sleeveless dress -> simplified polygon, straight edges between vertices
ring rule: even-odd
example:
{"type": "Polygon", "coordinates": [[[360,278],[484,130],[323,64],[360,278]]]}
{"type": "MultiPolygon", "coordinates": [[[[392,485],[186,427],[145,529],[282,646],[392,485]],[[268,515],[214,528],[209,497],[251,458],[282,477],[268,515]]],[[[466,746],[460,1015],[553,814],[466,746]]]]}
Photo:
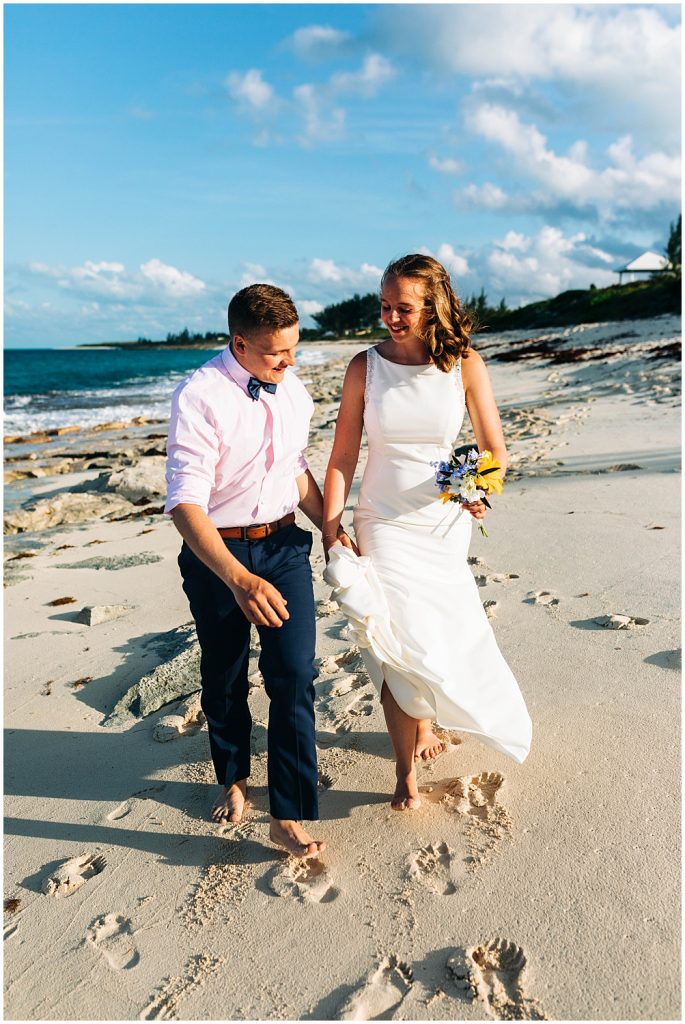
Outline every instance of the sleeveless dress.
{"type": "Polygon", "coordinates": [[[469,733],[522,763],[530,748],[532,724],[517,682],[500,652],[467,561],[473,517],[457,503],[440,503],[431,463],[448,458],[457,439],[466,411],[460,361],[451,373],[444,373],[434,365],[405,365],[392,363],[372,348],[367,351],[364,423],[368,444],[368,457],[354,514],[354,527],[361,558],[339,544],[332,548],[325,576],[350,624],[352,637],[359,645],[368,672],[379,693],[384,680],[399,706],[413,718],[434,720],[442,727],[469,733]]]}

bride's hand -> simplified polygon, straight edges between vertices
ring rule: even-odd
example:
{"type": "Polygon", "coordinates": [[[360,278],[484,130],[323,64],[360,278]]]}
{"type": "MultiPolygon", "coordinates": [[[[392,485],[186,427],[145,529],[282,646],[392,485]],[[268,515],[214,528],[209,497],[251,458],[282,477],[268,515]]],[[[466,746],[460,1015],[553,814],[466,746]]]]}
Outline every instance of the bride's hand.
{"type": "Polygon", "coordinates": [[[468,503],[463,503],[463,507],[475,518],[479,520],[484,518],[487,510],[485,504],[480,500],[468,503]]]}
{"type": "Polygon", "coordinates": [[[352,540],[347,533],[343,532],[338,536],[337,540],[345,547],[349,548],[353,551],[356,556],[360,557],[360,552],[356,544],[352,540]]]}
{"type": "Polygon", "coordinates": [[[360,556],[360,552],[357,546],[345,532],[341,530],[335,537],[331,537],[323,536],[322,540],[326,564],[329,560],[329,552],[332,547],[339,543],[353,551],[355,555],[360,556]]]}

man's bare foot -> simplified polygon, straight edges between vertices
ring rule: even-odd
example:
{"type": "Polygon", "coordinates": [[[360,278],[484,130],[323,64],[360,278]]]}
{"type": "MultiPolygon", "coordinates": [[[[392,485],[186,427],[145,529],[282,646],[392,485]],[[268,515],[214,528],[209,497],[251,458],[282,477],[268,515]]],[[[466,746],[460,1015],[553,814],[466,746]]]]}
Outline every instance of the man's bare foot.
{"type": "Polygon", "coordinates": [[[397,784],[395,792],[391,801],[391,809],[401,811],[418,809],[421,805],[415,772],[413,768],[409,775],[405,776],[398,776],[397,784]]]}
{"type": "Polygon", "coordinates": [[[425,761],[436,757],[445,750],[445,745],[441,739],[432,731],[430,720],[420,720],[417,729],[417,735],[414,759],[416,762],[420,759],[425,761]]]}
{"type": "Polygon", "coordinates": [[[298,822],[293,820],[281,820],[271,817],[270,838],[272,842],[299,857],[310,857],[317,856],[326,848],[326,842],[313,840],[298,822]]]}
{"type": "Polygon", "coordinates": [[[241,780],[228,787],[224,787],[213,806],[211,813],[212,820],[218,824],[237,823],[241,821],[246,802],[246,780],[241,780]]]}

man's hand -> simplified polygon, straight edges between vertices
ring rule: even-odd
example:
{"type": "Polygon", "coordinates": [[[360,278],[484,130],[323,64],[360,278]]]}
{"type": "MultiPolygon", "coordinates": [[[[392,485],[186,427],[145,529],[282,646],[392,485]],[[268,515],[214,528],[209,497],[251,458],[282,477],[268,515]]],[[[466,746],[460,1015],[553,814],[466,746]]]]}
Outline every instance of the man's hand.
{"type": "Polygon", "coordinates": [[[255,625],[280,628],[285,620],[289,619],[289,614],[286,607],[287,602],[273,585],[257,575],[249,574],[238,583],[229,584],[238,605],[249,622],[255,625]]]}

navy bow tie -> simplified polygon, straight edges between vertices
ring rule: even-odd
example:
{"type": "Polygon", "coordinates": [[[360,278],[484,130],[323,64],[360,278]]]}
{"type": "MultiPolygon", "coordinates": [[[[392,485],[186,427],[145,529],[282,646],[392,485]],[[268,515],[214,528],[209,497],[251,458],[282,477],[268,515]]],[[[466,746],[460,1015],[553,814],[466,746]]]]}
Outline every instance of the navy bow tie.
{"type": "Polygon", "coordinates": [[[277,386],[275,383],[265,383],[254,377],[250,377],[247,386],[250,397],[256,402],[259,398],[259,392],[262,387],[267,393],[275,394],[277,386]]]}

